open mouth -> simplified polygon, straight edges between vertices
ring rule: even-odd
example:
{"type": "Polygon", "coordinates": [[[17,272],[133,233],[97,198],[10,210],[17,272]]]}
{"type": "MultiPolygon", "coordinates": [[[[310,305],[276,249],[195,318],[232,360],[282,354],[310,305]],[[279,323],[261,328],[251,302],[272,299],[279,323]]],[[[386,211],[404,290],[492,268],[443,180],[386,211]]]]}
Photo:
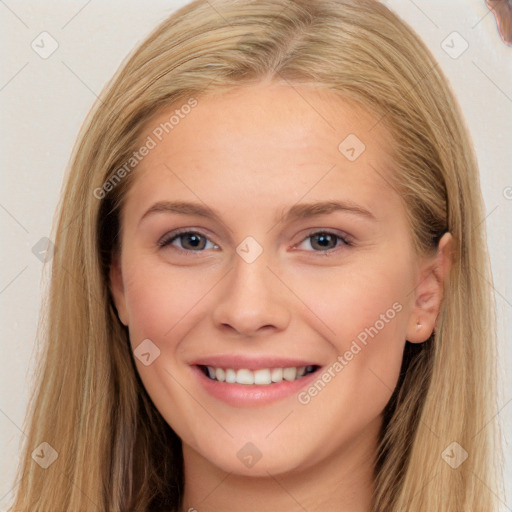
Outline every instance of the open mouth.
{"type": "Polygon", "coordinates": [[[299,379],[318,370],[321,366],[313,365],[297,367],[275,368],[267,368],[251,370],[243,368],[239,369],[225,368],[198,365],[201,371],[211,380],[233,384],[252,385],[270,385],[280,383],[284,381],[292,382],[299,379]]]}

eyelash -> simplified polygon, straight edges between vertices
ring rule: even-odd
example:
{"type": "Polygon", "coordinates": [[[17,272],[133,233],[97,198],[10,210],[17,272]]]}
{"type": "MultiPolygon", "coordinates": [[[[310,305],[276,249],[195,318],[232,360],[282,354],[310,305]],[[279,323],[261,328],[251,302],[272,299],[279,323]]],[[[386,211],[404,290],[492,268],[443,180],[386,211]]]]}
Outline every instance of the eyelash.
{"type": "MultiPolygon", "coordinates": [[[[164,248],[170,245],[181,236],[187,234],[197,235],[211,242],[211,240],[199,232],[188,229],[181,230],[178,230],[164,236],[158,243],[159,248],[164,248]]],[[[302,244],[307,239],[320,234],[330,235],[341,241],[343,246],[350,247],[354,245],[349,239],[329,230],[317,230],[309,233],[298,245],[302,244]]],[[[306,252],[315,252],[322,255],[327,256],[340,249],[337,244],[336,247],[322,251],[311,250],[306,252]]],[[[179,251],[187,254],[204,252],[206,249],[199,250],[195,251],[181,248],[175,246],[174,248],[179,251]]]]}

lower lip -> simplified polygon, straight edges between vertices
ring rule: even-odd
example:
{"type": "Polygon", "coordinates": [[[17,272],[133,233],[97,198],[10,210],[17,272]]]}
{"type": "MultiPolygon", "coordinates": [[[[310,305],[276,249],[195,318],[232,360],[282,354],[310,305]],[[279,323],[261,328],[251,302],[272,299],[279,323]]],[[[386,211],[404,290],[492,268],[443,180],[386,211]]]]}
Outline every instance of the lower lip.
{"type": "Polygon", "coordinates": [[[292,395],[296,395],[301,389],[311,384],[318,376],[320,368],[313,372],[293,381],[284,381],[267,385],[247,385],[232,383],[221,382],[208,378],[198,366],[191,366],[192,370],[205,390],[212,396],[236,407],[253,406],[263,405],[286,398],[292,395]]]}

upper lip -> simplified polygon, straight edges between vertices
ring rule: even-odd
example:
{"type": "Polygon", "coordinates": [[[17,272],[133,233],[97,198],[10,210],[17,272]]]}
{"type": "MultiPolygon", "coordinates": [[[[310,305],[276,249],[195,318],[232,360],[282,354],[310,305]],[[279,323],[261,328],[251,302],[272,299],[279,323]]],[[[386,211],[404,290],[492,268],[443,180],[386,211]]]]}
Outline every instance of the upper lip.
{"type": "Polygon", "coordinates": [[[242,355],[236,355],[231,354],[227,355],[218,355],[198,358],[190,363],[191,365],[206,366],[217,368],[242,369],[255,370],[269,368],[279,368],[317,366],[321,366],[311,360],[307,360],[294,358],[285,358],[277,356],[266,356],[250,357],[242,355]]]}

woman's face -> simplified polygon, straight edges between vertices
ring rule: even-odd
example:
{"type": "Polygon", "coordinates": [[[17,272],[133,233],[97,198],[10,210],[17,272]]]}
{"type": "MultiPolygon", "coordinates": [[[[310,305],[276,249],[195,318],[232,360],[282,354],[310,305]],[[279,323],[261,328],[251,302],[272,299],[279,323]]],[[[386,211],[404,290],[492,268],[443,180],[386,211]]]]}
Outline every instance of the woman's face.
{"type": "Polygon", "coordinates": [[[432,333],[437,309],[436,280],[429,277],[432,260],[421,259],[415,254],[402,200],[390,184],[392,141],[380,122],[326,91],[275,84],[262,84],[174,105],[149,121],[140,139],[139,163],[122,211],[122,251],[111,272],[112,288],[121,321],[128,326],[138,371],[155,406],[183,441],[184,455],[233,473],[261,476],[303,469],[328,460],[372,461],[381,423],[381,414],[397,383],[405,341],[422,342],[432,333]]]}

